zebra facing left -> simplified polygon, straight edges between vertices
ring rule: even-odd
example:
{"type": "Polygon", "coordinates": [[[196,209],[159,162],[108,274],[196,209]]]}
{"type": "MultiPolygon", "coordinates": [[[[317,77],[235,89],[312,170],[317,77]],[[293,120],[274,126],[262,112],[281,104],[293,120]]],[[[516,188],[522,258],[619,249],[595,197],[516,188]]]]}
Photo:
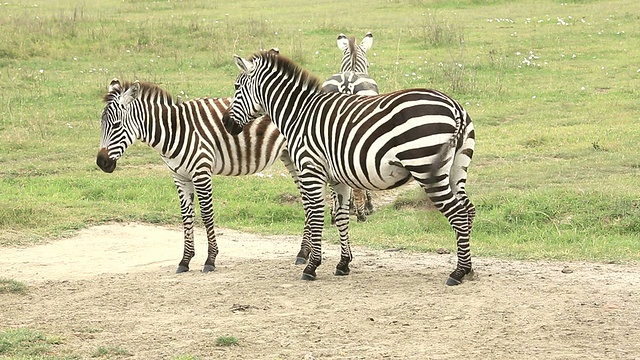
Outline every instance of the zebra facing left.
{"type": "Polygon", "coordinates": [[[470,117],[459,103],[442,92],[426,89],[410,89],[374,96],[364,96],[322,92],[319,80],[285,57],[271,52],[258,52],[248,59],[235,56],[235,63],[241,71],[236,80],[233,103],[223,119],[226,129],[233,133],[266,113],[287,139],[289,152],[297,170],[306,218],[311,230],[311,254],[302,275],[302,280],[315,280],[317,268],[322,262],[321,242],[323,226],[323,200],[327,183],[336,193],[339,204],[336,221],[340,233],[341,255],[335,271],[336,276],[349,274],[349,267],[352,257],[349,246],[348,226],[349,222],[348,207],[350,188],[377,190],[389,189],[403,185],[413,179],[421,186],[437,209],[446,217],[455,233],[457,246],[457,265],[446,281],[447,285],[459,285],[465,276],[473,274],[469,242],[475,209],[466,192],[467,171],[472,158],[475,142],[475,131],[470,117]]]}
{"type": "Polygon", "coordinates": [[[214,227],[214,215],[212,197],[212,175],[234,176],[251,174],[259,172],[281,159],[296,182],[295,170],[286,151],[285,139],[268,118],[262,117],[233,137],[224,130],[221,120],[223,113],[229,108],[230,98],[202,98],[183,102],[154,84],[121,82],[115,79],[109,85],[107,93],[104,97],[105,106],[101,118],[101,141],[96,163],[103,171],[109,173],[114,172],[118,160],[137,138],[157,150],[171,172],[179,197],[184,233],[184,252],[176,273],[189,271],[189,264],[194,255],[194,195],[197,195],[208,241],[208,254],[202,272],[214,271],[218,249],[214,227]]]}

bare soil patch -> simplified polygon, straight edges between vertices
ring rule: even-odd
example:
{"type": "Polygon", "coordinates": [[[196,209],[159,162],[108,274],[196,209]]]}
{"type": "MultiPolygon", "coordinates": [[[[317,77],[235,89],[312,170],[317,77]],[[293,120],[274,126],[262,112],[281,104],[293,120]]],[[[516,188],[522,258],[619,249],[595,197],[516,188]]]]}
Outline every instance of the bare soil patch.
{"type": "Polygon", "coordinates": [[[89,359],[101,345],[127,349],[130,359],[170,359],[178,355],[192,355],[204,359],[638,359],[640,355],[640,266],[615,264],[515,261],[475,257],[476,279],[450,288],[443,284],[456,261],[453,254],[421,254],[355,248],[351,275],[342,278],[331,275],[340,255],[336,246],[324,244],[324,260],[315,282],[299,281],[302,269],[292,264],[300,244],[298,236],[263,236],[223,229],[219,238],[220,252],[215,273],[200,273],[206,253],[202,228],[196,233],[197,254],[188,273],[174,274],[182,253],[182,230],[136,224],[113,224],[83,230],[75,237],[24,249],[0,248],[1,277],[22,281],[29,286],[27,295],[0,294],[0,328],[26,327],[63,338],[59,348],[89,359]],[[238,346],[216,347],[215,340],[225,334],[239,338],[238,346]]]}

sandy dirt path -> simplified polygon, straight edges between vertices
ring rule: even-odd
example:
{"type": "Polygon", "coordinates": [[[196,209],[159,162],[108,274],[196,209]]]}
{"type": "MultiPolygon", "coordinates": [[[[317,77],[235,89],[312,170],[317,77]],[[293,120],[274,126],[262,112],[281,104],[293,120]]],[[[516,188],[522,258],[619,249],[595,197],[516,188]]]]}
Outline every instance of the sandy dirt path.
{"type": "Polygon", "coordinates": [[[640,359],[640,265],[513,261],[475,257],[476,280],[450,288],[443,284],[455,261],[455,255],[421,254],[355,248],[351,275],[342,278],[331,275],[340,255],[336,246],[324,244],[324,260],[315,282],[299,281],[302,269],[292,264],[300,243],[298,236],[263,236],[222,229],[216,272],[208,274],[199,272],[206,254],[202,228],[196,232],[197,252],[189,273],[173,274],[182,254],[182,230],[136,224],[116,224],[87,228],[74,237],[24,249],[0,248],[1,277],[18,280],[28,285],[27,295],[0,294],[0,328],[23,327],[62,337],[55,350],[90,358],[100,346],[125,348],[130,354],[127,359],[170,359],[181,354],[206,359],[640,359]],[[239,339],[238,346],[220,347],[214,341],[225,334],[239,339]]]}

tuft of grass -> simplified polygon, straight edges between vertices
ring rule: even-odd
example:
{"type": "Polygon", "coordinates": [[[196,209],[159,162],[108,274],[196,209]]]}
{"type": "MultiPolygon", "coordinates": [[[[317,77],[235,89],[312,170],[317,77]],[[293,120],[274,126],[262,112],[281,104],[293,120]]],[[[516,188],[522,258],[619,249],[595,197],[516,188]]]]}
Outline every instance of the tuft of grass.
{"type": "Polygon", "coordinates": [[[225,336],[220,336],[216,339],[215,344],[217,346],[225,346],[223,347],[234,346],[239,345],[239,341],[235,336],[227,335],[223,335],[225,336]]]}
{"type": "Polygon", "coordinates": [[[121,347],[117,346],[99,346],[96,350],[92,355],[93,358],[102,357],[110,358],[115,357],[127,357],[133,355],[129,351],[121,347]]]}
{"type": "Polygon", "coordinates": [[[0,294],[5,293],[9,293],[22,294],[26,293],[27,287],[24,283],[11,279],[0,278],[0,294]]]}

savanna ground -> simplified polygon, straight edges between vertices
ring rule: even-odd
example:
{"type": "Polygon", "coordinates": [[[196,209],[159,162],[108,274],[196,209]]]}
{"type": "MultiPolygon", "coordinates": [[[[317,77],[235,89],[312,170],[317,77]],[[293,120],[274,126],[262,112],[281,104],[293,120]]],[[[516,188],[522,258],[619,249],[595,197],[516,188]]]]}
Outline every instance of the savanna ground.
{"type": "Polygon", "coordinates": [[[104,225],[82,230],[74,237],[25,249],[3,249],[0,257],[4,275],[28,284],[27,294],[0,294],[0,316],[4,327],[32,328],[61,337],[55,353],[91,358],[101,346],[126,354],[108,356],[141,359],[170,359],[184,353],[202,359],[439,359],[461,358],[480,359],[634,359],[640,357],[640,268],[635,264],[601,264],[582,262],[513,261],[480,257],[475,259],[476,278],[455,287],[446,287],[444,281],[456,262],[454,254],[408,253],[396,249],[374,250],[356,246],[351,276],[335,277],[331,273],[340,256],[336,245],[325,245],[324,262],[316,282],[300,281],[301,268],[292,264],[300,239],[296,236],[264,236],[219,228],[220,253],[215,273],[203,274],[198,270],[204,261],[206,246],[200,242],[190,273],[174,274],[181,248],[181,230],[133,223],[104,225]],[[216,338],[231,335],[239,341],[233,346],[217,346],[216,338]]]}
{"type": "Polygon", "coordinates": [[[117,358],[189,360],[204,359],[401,358],[542,359],[633,359],[639,357],[640,166],[638,157],[640,66],[640,2],[633,0],[489,0],[351,1],[347,12],[343,2],[319,1],[302,5],[300,1],[112,0],[90,2],[71,0],[12,0],[0,2],[0,268],[0,358],[42,360],[117,358]],[[231,96],[237,72],[231,54],[248,56],[260,48],[276,47],[322,79],[336,72],[341,57],[334,40],[339,33],[361,37],[369,30],[374,34],[370,71],[383,92],[412,87],[430,87],[446,91],[467,106],[476,126],[478,141],[467,188],[478,209],[471,245],[478,279],[450,288],[443,283],[454,266],[454,254],[436,254],[437,250],[455,251],[452,229],[439,213],[424,210],[424,195],[411,189],[377,209],[367,223],[349,226],[356,252],[351,275],[338,278],[330,275],[338,259],[335,230],[326,225],[325,260],[316,282],[300,282],[301,268],[292,265],[304,216],[292,181],[275,168],[263,177],[216,178],[214,192],[217,225],[223,226],[217,272],[205,275],[198,271],[204,260],[203,229],[196,233],[198,252],[190,273],[174,275],[182,248],[177,196],[170,176],[156,153],[140,142],[129,148],[112,175],[102,173],[95,165],[104,90],[111,79],[150,81],[187,100],[203,96],[231,96]],[[27,287],[20,292],[8,288],[15,283],[27,287]],[[42,333],[48,346],[36,341],[42,333]]]}

